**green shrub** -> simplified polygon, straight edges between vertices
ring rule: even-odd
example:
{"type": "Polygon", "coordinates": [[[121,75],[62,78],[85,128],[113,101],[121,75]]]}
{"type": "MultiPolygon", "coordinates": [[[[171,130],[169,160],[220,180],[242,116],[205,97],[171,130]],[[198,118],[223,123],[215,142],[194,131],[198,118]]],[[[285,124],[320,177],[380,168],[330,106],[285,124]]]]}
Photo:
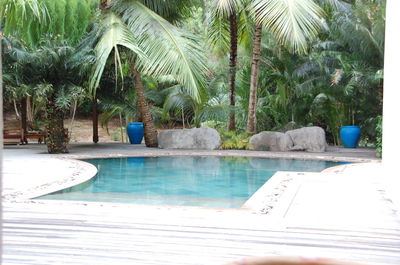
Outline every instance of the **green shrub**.
{"type": "Polygon", "coordinates": [[[208,127],[213,128],[217,130],[223,130],[222,128],[226,126],[226,123],[218,121],[212,120],[208,121],[206,121],[201,123],[201,127],[208,127]]]}
{"type": "Polygon", "coordinates": [[[239,133],[232,131],[223,130],[219,130],[220,135],[221,137],[222,143],[220,148],[223,149],[247,150],[251,149],[251,146],[249,142],[250,140],[250,136],[249,136],[245,133],[239,133]]]}
{"type": "Polygon", "coordinates": [[[113,141],[122,141],[121,134],[121,133],[125,135],[127,137],[126,133],[125,132],[125,128],[123,127],[118,127],[117,131],[111,132],[110,136],[113,141]]]}

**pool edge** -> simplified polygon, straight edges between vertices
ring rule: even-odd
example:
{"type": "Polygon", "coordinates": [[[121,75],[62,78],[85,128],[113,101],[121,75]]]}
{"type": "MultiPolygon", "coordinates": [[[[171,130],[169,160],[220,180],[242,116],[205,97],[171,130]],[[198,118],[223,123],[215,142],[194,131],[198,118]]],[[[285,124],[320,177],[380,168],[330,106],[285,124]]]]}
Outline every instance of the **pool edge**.
{"type": "MultiPolygon", "coordinates": [[[[97,168],[93,165],[87,162],[76,159],[66,158],[58,158],[58,161],[62,161],[65,166],[69,168],[73,168],[74,170],[71,175],[64,177],[60,178],[56,178],[50,182],[46,182],[42,184],[36,185],[24,190],[19,190],[7,193],[2,193],[2,199],[5,201],[18,201],[31,200],[41,196],[45,195],[67,188],[83,183],[93,178],[97,173],[97,168]]],[[[48,161],[54,161],[54,158],[52,158],[48,161]]]]}

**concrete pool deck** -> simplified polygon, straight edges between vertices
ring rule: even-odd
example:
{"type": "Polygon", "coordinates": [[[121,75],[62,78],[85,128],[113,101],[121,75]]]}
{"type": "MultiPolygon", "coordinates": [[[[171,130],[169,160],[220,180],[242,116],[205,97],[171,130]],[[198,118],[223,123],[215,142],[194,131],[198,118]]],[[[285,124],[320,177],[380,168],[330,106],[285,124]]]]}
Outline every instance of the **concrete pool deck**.
{"type": "Polygon", "coordinates": [[[382,172],[380,161],[371,149],[353,149],[331,148],[325,153],[236,151],[232,150],[203,151],[181,150],[164,150],[124,144],[71,144],[70,154],[60,155],[47,155],[45,145],[8,146],[4,149],[3,196],[5,228],[4,233],[4,264],[53,264],[51,258],[64,258],[63,264],[131,264],[139,260],[141,264],[220,264],[248,255],[305,255],[329,257],[362,262],[400,264],[400,221],[399,212],[386,190],[387,184],[382,172]],[[279,172],[271,185],[266,187],[267,197],[262,191],[251,211],[194,207],[171,207],[99,203],[41,202],[29,199],[34,193],[50,187],[57,187],[89,178],[95,173],[91,167],[73,160],[79,158],[129,156],[160,156],[165,155],[207,155],[230,156],[273,157],[359,162],[329,169],[321,173],[295,173],[279,172]],[[254,209],[265,210],[265,205],[272,205],[267,214],[254,214],[254,209]],[[98,236],[109,242],[106,246],[92,239],[98,236]],[[225,237],[216,239],[218,232],[224,230],[225,237]],[[135,244],[123,244],[130,238],[134,238],[135,244]],[[44,238],[50,238],[50,246],[44,246],[48,243],[40,240],[44,238]],[[84,243],[93,244],[93,248],[88,250],[84,243]],[[99,261],[96,255],[104,256],[104,261],[99,261]],[[187,250],[179,255],[177,249],[187,250]],[[205,239],[211,248],[202,244],[205,239]],[[115,250],[107,252],[110,247],[115,250]]]}

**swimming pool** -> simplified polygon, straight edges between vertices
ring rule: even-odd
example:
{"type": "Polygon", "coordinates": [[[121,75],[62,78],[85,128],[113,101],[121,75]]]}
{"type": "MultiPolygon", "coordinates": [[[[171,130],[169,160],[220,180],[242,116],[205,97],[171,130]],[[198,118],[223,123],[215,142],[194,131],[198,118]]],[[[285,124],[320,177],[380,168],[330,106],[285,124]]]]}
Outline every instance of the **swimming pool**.
{"type": "Polygon", "coordinates": [[[83,160],[94,165],[98,168],[98,174],[92,179],[82,184],[38,198],[40,199],[90,201],[150,204],[197,206],[233,208],[239,208],[277,171],[319,172],[325,169],[340,164],[336,162],[311,160],[285,159],[275,159],[239,157],[170,156],[166,157],[135,157],[92,159],[83,160]]]}

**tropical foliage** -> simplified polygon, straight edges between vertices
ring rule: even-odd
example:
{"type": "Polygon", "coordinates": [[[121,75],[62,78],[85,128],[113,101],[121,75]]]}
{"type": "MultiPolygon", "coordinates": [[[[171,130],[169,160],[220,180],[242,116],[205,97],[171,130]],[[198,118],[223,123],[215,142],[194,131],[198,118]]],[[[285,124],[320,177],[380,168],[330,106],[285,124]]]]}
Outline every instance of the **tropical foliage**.
{"type": "MultiPolygon", "coordinates": [[[[187,128],[213,124],[220,131],[224,141],[223,148],[248,148],[248,135],[265,130],[283,130],[288,123],[297,126],[317,125],[325,128],[330,144],[341,145],[338,133],[341,126],[354,124],[362,127],[364,143],[379,143],[379,126],[382,112],[385,0],[254,0],[165,1],[151,0],[3,0],[0,5],[1,32],[7,37],[3,41],[5,97],[11,108],[20,113],[23,100],[30,99],[29,116],[42,120],[45,109],[48,117],[60,110],[58,119],[63,120],[66,110],[76,108],[85,96],[87,102],[98,102],[103,126],[112,118],[119,118],[121,128],[131,121],[142,121],[145,126],[145,141],[147,146],[157,146],[157,129],[167,127],[187,128]]],[[[60,133],[63,127],[59,121],[60,133]]]]}
{"type": "MultiPolygon", "coordinates": [[[[204,84],[203,76],[205,69],[204,59],[199,39],[175,26],[161,16],[170,16],[175,13],[170,11],[173,6],[165,9],[159,7],[167,4],[163,2],[153,5],[131,0],[114,0],[104,12],[98,23],[88,37],[89,41],[93,43],[96,59],[95,68],[91,83],[91,87],[93,91],[97,88],[108,59],[112,51],[115,59],[115,66],[123,74],[121,66],[122,63],[119,50],[120,46],[131,51],[129,61],[131,73],[134,78],[139,108],[144,125],[146,146],[157,147],[157,133],[145,95],[141,76],[146,74],[158,77],[165,75],[172,75],[197,102],[199,98],[199,90],[204,84]],[[159,15],[156,11],[166,13],[159,15]]],[[[175,8],[182,6],[179,4],[175,8]]]]}
{"type": "MultiPolygon", "coordinates": [[[[33,106],[37,108],[39,103],[45,110],[46,130],[47,132],[46,141],[49,153],[64,153],[68,152],[67,144],[68,142],[68,132],[64,128],[64,120],[66,112],[71,106],[76,106],[78,101],[84,97],[85,92],[82,86],[84,82],[80,72],[73,60],[80,60],[75,55],[75,49],[64,41],[58,41],[48,40],[38,44],[38,45],[33,51],[17,44],[6,41],[5,50],[5,59],[8,63],[7,68],[11,68],[13,79],[7,83],[15,85],[9,87],[8,92],[13,91],[18,91],[18,93],[24,93],[19,97],[30,97],[36,105],[33,106]]],[[[12,93],[12,97],[18,97],[17,93],[12,93]]]]}

